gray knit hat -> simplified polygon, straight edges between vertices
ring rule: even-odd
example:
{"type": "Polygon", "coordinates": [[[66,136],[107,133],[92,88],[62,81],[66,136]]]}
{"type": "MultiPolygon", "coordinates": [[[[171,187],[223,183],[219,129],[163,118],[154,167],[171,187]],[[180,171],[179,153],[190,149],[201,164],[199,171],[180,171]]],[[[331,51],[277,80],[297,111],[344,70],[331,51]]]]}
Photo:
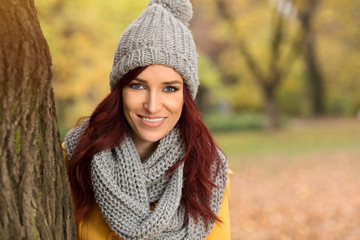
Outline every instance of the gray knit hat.
{"type": "Polygon", "coordinates": [[[192,16],[192,6],[189,0],[150,0],[146,10],[126,29],[119,42],[114,57],[113,66],[110,75],[110,89],[113,90],[120,79],[129,71],[137,67],[145,66],[155,64],[161,64],[172,68],[176,71],[181,74],[191,95],[195,99],[199,85],[197,63],[197,55],[194,41],[191,33],[187,27],[192,16]]]}

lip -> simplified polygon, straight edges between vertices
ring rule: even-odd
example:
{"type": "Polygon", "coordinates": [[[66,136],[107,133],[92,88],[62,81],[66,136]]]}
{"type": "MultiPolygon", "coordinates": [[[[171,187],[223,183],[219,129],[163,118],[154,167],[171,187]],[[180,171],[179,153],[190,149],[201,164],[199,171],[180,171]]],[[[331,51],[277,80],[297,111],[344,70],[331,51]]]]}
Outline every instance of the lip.
{"type": "Polygon", "coordinates": [[[159,127],[165,122],[166,118],[167,117],[153,116],[148,116],[138,115],[139,118],[141,123],[147,127],[149,127],[154,128],[159,127]],[[145,119],[149,119],[150,121],[149,121],[145,119]],[[154,121],[151,121],[152,119],[154,121]]]}

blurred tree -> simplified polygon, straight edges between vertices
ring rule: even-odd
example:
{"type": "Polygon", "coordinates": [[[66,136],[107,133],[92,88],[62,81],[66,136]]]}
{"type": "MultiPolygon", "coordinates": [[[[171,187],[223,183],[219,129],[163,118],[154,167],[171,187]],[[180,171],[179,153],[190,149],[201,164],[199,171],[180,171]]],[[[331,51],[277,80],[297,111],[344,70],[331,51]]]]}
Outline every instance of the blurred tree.
{"type": "Polygon", "coordinates": [[[225,97],[223,95],[224,91],[224,87],[220,81],[220,74],[218,69],[215,65],[209,58],[202,54],[201,53],[198,60],[199,77],[201,84],[200,84],[196,99],[196,103],[198,107],[201,112],[206,114],[212,112],[215,107],[218,107],[219,101],[225,97]]]}
{"type": "Polygon", "coordinates": [[[0,164],[1,177],[0,184],[0,235],[2,240],[25,239],[74,239],[75,235],[71,196],[63,159],[56,117],[53,90],[51,84],[51,59],[48,46],[41,30],[33,0],[3,0],[0,7],[0,90],[0,164]]]}
{"type": "Polygon", "coordinates": [[[276,92],[281,82],[290,72],[295,61],[301,53],[303,34],[300,29],[294,38],[289,40],[288,34],[290,25],[287,21],[294,13],[293,7],[290,2],[286,2],[279,0],[276,4],[272,14],[272,22],[270,32],[270,43],[264,51],[268,52],[269,58],[264,69],[251,51],[247,44],[246,39],[243,34],[238,34],[239,30],[237,23],[237,12],[232,11],[232,1],[231,3],[227,0],[216,0],[217,9],[220,14],[226,21],[229,27],[235,45],[234,50],[238,49],[241,53],[250,72],[260,87],[263,96],[264,104],[264,111],[267,118],[266,129],[271,130],[277,128],[277,118],[278,112],[276,100],[276,92]],[[285,48],[281,45],[285,45],[290,44],[289,51],[285,52],[285,48]]]}
{"type": "Polygon", "coordinates": [[[317,42],[316,46],[317,50],[319,63],[322,67],[323,72],[326,82],[326,110],[328,114],[339,116],[354,116],[360,107],[360,60],[360,1],[349,1],[334,0],[330,1],[320,1],[317,9],[317,13],[314,19],[314,31],[316,34],[317,42]]]}
{"type": "Polygon", "coordinates": [[[323,115],[325,112],[325,99],[324,78],[317,58],[316,43],[315,39],[314,22],[314,16],[316,13],[319,2],[319,0],[301,0],[297,1],[296,0],[298,12],[298,19],[300,20],[304,33],[304,62],[306,67],[308,88],[309,94],[311,98],[312,113],[316,115],[323,115]]]}
{"type": "Polygon", "coordinates": [[[225,0],[194,0],[195,12],[195,18],[192,25],[198,48],[218,66],[225,89],[229,94],[225,95],[235,111],[240,111],[252,109],[257,110],[266,104],[266,91],[260,82],[251,80],[265,78],[269,87],[277,81],[268,81],[270,75],[276,76],[276,69],[280,70],[280,80],[273,92],[280,111],[293,116],[312,116],[326,113],[343,114],[354,114],[360,106],[360,82],[356,79],[360,77],[359,63],[356,59],[360,57],[359,44],[359,16],[360,2],[333,0],[335,1],[283,0],[234,0],[230,2],[225,0]],[[255,69],[259,69],[261,74],[256,74],[255,69]],[[257,88],[251,82],[257,82],[257,88]],[[286,74],[281,74],[283,68],[286,74]],[[292,61],[287,61],[292,56],[292,61]],[[261,105],[260,96],[263,100],[261,105]]]}

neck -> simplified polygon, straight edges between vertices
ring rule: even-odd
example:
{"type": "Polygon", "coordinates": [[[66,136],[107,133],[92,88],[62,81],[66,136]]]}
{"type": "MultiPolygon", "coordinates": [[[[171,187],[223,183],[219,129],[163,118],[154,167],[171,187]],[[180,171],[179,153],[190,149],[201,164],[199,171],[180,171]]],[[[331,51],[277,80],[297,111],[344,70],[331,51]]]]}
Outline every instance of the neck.
{"type": "Polygon", "coordinates": [[[133,140],[137,151],[141,161],[142,162],[148,158],[155,150],[158,144],[158,142],[149,142],[138,139],[133,137],[133,140]]]}

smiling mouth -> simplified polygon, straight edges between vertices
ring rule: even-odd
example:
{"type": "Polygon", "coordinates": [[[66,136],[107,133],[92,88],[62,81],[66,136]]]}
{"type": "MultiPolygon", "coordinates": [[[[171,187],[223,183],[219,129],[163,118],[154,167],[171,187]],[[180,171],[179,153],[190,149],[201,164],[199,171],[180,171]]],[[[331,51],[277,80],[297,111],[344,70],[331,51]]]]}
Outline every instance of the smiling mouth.
{"type": "Polygon", "coordinates": [[[138,116],[141,118],[145,121],[151,123],[155,123],[163,121],[165,118],[165,117],[150,118],[145,117],[141,116],[138,116]]]}

